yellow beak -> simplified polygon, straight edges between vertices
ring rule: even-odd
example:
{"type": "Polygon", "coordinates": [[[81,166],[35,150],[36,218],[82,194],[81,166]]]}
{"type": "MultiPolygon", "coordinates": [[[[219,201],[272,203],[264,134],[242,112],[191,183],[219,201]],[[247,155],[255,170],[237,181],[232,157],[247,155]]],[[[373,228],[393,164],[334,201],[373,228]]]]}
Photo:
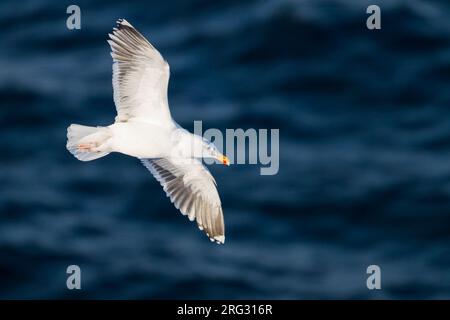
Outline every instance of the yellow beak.
{"type": "Polygon", "coordinates": [[[219,157],[218,156],[218,160],[223,164],[227,166],[231,165],[230,164],[230,162],[227,156],[223,155],[219,157]]]}

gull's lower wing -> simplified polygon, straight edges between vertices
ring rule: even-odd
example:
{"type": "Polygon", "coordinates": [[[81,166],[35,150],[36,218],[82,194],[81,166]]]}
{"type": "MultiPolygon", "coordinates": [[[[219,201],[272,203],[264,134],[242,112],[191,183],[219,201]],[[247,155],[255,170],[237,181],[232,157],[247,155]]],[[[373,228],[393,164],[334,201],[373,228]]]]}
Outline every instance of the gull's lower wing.
{"type": "Polygon", "coordinates": [[[203,165],[200,161],[194,159],[185,161],[171,159],[160,158],[156,159],[141,159],[142,163],[154,176],[159,182],[175,207],[181,211],[183,215],[187,215],[191,221],[196,220],[199,228],[205,231],[210,240],[219,243],[224,243],[225,239],[224,228],[224,221],[221,203],[216,187],[215,180],[207,169],[203,165]]]}

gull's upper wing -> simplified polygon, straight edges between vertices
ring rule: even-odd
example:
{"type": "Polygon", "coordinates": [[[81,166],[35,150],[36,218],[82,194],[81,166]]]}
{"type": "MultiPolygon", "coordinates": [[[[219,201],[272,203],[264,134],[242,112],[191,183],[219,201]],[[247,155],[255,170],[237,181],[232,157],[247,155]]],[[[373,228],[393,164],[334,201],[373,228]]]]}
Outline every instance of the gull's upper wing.
{"type": "Polygon", "coordinates": [[[223,213],[219,196],[216,188],[216,184],[214,179],[210,173],[199,160],[193,159],[188,162],[184,162],[172,159],[159,158],[157,159],[141,159],[142,163],[148,169],[160,183],[167,195],[178,209],[192,221],[196,219],[199,229],[205,231],[210,240],[219,243],[224,243],[225,239],[224,232],[224,224],[223,213]]]}
{"type": "Polygon", "coordinates": [[[131,118],[138,118],[142,120],[162,124],[171,120],[167,97],[168,84],[170,73],[169,66],[158,51],[130,24],[124,19],[117,20],[117,26],[109,36],[108,42],[112,50],[111,55],[113,59],[113,80],[114,100],[118,114],[116,118],[116,122],[124,122],[131,118]]]}

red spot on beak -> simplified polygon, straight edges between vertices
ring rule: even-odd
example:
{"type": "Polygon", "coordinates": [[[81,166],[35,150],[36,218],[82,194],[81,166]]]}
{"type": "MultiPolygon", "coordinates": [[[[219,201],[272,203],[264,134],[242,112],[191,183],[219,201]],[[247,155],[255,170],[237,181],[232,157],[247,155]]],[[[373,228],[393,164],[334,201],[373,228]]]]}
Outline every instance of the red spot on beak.
{"type": "Polygon", "coordinates": [[[228,157],[224,156],[223,155],[221,160],[224,165],[228,166],[230,165],[230,161],[229,161],[228,157]]]}

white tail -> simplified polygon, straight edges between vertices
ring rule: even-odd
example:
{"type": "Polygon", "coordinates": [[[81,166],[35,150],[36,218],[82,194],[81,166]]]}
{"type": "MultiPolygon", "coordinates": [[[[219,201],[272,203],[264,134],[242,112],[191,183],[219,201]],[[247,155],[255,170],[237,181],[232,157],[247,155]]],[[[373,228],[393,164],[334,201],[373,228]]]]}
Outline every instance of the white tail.
{"type": "Polygon", "coordinates": [[[97,159],[106,155],[111,152],[108,147],[106,142],[111,136],[109,128],[105,127],[92,127],[75,124],[71,124],[67,129],[67,143],[66,148],[78,159],[82,161],[89,161],[97,159]]]}

